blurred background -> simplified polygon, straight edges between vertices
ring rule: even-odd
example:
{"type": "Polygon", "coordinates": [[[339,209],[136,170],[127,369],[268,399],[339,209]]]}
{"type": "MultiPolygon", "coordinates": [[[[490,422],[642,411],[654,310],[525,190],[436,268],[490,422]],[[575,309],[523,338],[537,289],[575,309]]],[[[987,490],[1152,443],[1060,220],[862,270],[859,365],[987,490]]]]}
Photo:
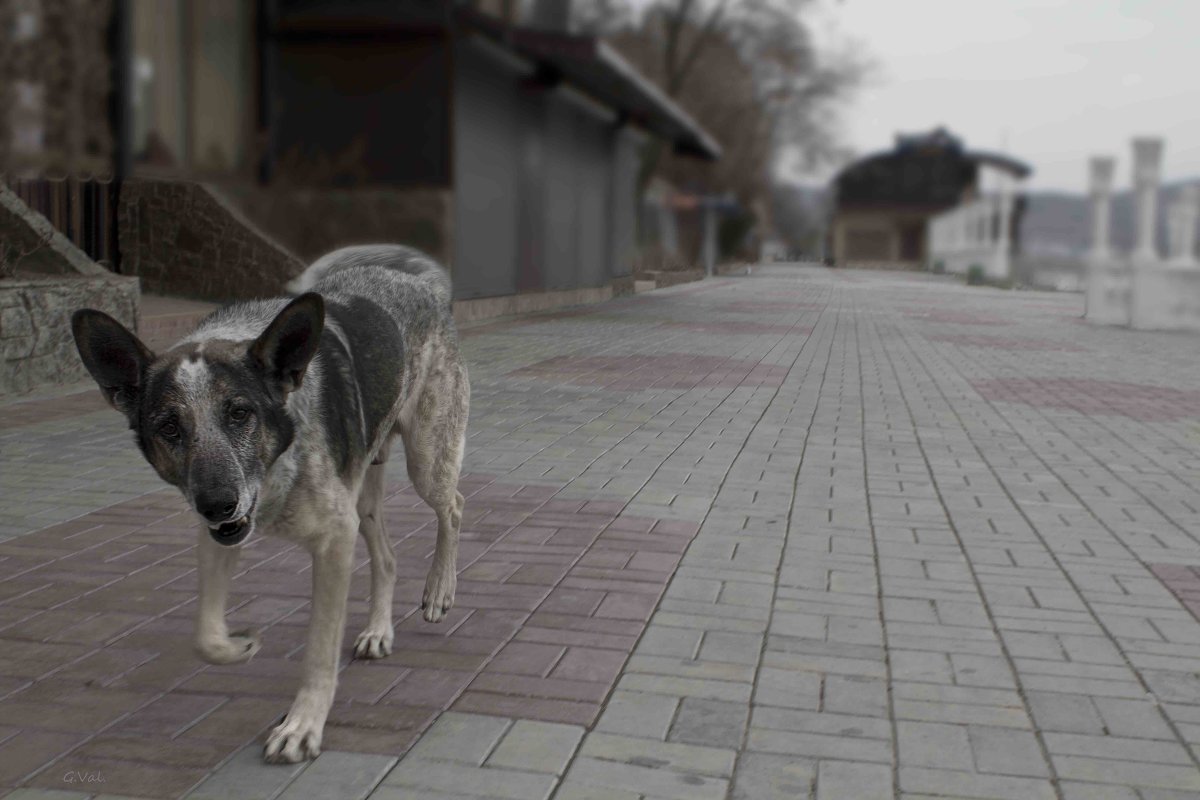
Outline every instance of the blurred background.
{"type": "Polygon", "coordinates": [[[0,267],[8,277],[77,273],[85,260],[111,275],[137,277],[148,295],[217,302],[276,293],[303,263],[342,244],[399,241],[427,250],[452,268],[462,319],[597,300],[761,261],[806,260],[841,266],[957,272],[996,284],[1079,290],[1094,255],[1153,248],[1167,257],[1193,261],[1200,126],[1188,64],[1199,10],[1180,2],[877,0],[2,0],[0,15],[0,164],[5,198],[0,267]],[[1088,167],[1091,155],[1124,156],[1132,137],[1150,135],[1142,177],[1153,182],[1153,209],[1137,199],[1129,165],[1088,167]],[[1103,241],[1097,241],[1096,187],[1104,188],[1103,241]],[[1146,220],[1148,243],[1138,239],[1136,220],[1146,220]]]}

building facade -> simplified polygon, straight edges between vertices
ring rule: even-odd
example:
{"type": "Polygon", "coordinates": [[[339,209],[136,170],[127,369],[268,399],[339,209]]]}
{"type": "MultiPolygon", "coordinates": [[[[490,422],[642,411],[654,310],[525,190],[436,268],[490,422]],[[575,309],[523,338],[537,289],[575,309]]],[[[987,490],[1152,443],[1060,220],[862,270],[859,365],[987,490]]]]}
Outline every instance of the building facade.
{"type": "MultiPolygon", "coordinates": [[[[426,0],[111,0],[108,35],[112,91],[106,112],[116,187],[111,208],[117,248],[110,265],[124,274],[141,276],[147,290],[217,300],[277,293],[295,264],[345,244],[396,240],[426,249],[451,267],[459,300],[554,292],[607,290],[630,274],[634,258],[638,148],[649,137],[661,137],[677,150],[702,158],[718,158],[719,148],[696,123],[601,41],[569,32],[552,4],[426,0]],[[235,224],[264,241],[255,264],[231,277],[246,246],[229,231],[235,224]]],[[[59,0],[21,0],[35,12],[59,0]]]]}
{"type": "MultiPolygon", "coordinates": [[[[826,250],[835,265],[916,269],[925,266],[929,255],[927,228],[930,218],[963,203],[967,203],[996,183],[1011,178],[1024,178],[1030,171],[1028,166],[1003,154],[966,150],[962,141],[942,127],[926,133],[897,135],[895,148],[851,163],[836,176],[832,185],[833,203],[826,250]]],[[[1014,231],[1019,227],[1019,213],[1013,219],[1014,231]]]]}

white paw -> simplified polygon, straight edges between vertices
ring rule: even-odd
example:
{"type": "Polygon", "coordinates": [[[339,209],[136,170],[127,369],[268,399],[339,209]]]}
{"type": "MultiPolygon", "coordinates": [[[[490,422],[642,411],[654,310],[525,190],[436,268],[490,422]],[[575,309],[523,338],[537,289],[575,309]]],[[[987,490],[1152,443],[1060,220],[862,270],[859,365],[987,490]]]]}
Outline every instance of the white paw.
{"type": "Polygon", "coordinates": [[[379,659],[391,654],[394,637],[393,629],[389,626],[384,626],[377,630],[369,627],[357,636],[354,647],[354,658],[361,659],[379,659]]]}
{"type": "Polygon", "coordinates": [[[264,760],[269,763],[294,763],[315,758],[319,755],[323,729],[323,720],[319,721],[310,715],[298,713],[294,709],[283,722],[272,730],[268,736],[264,749],[264,760]]]}
{"type": "Polygon", "coordinates": [[[197,639],[194,644],[195,651],[201,659],[211,664],[222,665],[242,663],[249,661],[261,648],[260,636],[256,631],[246,630],[233,633],[224,638],[197,639]]]}
{"type": "Polygon", "coordinates": [[[456,586],[456,574],[452,569],[444,570],[439,570],[435,567],[428,575],[422,599],[423,618],[428,622],[438,623],[453,606],[454,602],[456,586]]]}

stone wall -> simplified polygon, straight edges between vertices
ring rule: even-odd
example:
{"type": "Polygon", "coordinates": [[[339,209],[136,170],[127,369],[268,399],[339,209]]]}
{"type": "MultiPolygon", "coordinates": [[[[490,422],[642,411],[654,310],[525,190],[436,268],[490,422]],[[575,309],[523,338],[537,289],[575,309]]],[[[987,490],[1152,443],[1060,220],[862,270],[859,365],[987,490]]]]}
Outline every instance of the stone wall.
{"type": "Polygon", "coordinates": [[[454,222],[453,194],[449,189],[427,188],[305,188],[283,185],[265,187],[249,183],[221,184],[220,190],[249,219],[307,262],[342,246],[372,243],[395,243],[408,245],[422,250],[452,269],[454,222]]]}
{"type": "Polygon", "coordinates": [[[183,181],[137,179],[124,182],[118,212],[122,272],[140,277],[144,291],[222,302],[279,295],[285,284],[303,269],[302,261],[239,212],[235,205],[213,186],[183,181]]]}
{"type": "Polygon", "coordinates": [[[0,280],[0,398],[25,393],[40,387],[73,383],[85,379],[87,375],[75,348],[70,328],[70,316],[77,309],[87,307],[99,309],[111,315],[132,330],[137,324],[139,300],[138,281],[134,278],[105,275],[0,280]]]}

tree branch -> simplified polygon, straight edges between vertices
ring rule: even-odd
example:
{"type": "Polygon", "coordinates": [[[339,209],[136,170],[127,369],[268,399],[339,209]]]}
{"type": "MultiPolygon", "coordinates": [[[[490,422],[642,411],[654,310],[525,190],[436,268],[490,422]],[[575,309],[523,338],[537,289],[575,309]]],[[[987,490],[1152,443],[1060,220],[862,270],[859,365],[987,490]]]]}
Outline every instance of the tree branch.
{"type": "Polygon", "coordinates": [[[729,0],[721,0],[714,8],[694,39],[688,52],[674,74],[669,76],[667,90],[669,96],[676,97],[682,90],[684,84],[699,56],[712,38],[719,26],[729,4],[729,0]]]}

